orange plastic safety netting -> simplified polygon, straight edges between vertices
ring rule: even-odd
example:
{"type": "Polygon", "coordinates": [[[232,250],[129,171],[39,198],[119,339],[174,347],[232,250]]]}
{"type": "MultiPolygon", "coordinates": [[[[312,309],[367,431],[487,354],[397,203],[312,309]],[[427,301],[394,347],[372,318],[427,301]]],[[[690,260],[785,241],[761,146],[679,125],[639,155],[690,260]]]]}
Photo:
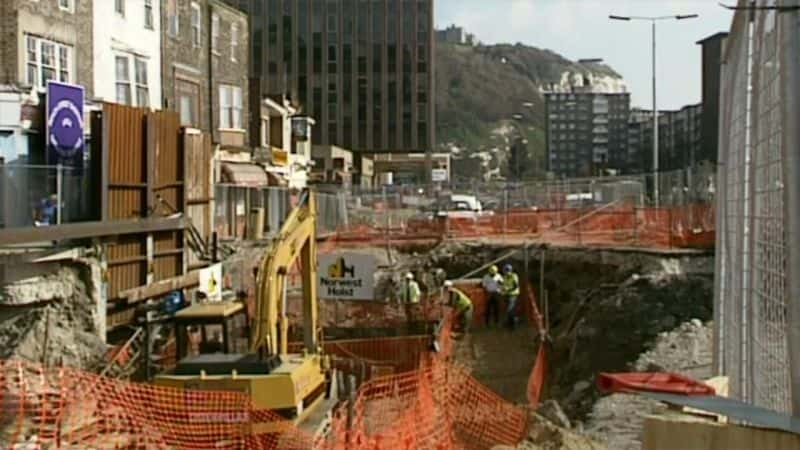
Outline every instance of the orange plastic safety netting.
{"type": "Polygon", "coordinates": [[[448,315],[438,333],[439,352],[431,355],[419,370],[374,379],[362,385],[353,401],[338,408],[334,415],[330,433],[325,443],[326,448],[335,449],[488,449],[496,445],[515,445],[525,433],[527,416],[524,410],[506,401],[473,378],[468,370],[450,361],[454,343],[451,336],[452,315],[448,315]]]}
{"type": "Polygon", "coordinates": [[[421,355],[419,368],[402,373],[373,379],[360,386],[353,401],[338,406],[326,436],[311,436],[273,412],[254,409],[248,397],[240,393],[181,390],[115,380],[69,368],[43,368],[36,364],[18,361],[0,361],[0,391],[2,395],[0,430],[0,447],[9,448],[28,444],[33,448],[303,449],[414,449],[489,448],[498,444],[514,444],[524,435],[527,417],[524,411],[499,397],[472,377],[467,370],[450,361],[454,343],[451,337],[452,318],[448,314],[439,331],[439,352],[421,355]]]}
{"type": "Polygon", "coordinates": [[[306,449],[312,446],[311,436],[303,433],[274,412],[254,409],[246,395],[233,392],[213,392],[173,389],[120,381],[68,368],[42,368],[37,365],[20,361],[2,361],[0,365],[0,390],[3,394],[0,427],[0,447],[5,448],[48,448],[71,449],[85,448],[168,449],[306,449]]]}
{"type": "Polygon", "coordinates": [[[374,245],[393,242],[436,241],[449,238],[499,237],[503,236],[531,238],[555,245],[614,246],[653,248],[710,248],[714,246],[715,216],[714,206],[707,202],[659,208],[635,207],[631,205],[615,204],[592,208],[536,209],[513,209],[470,218],[460,217],[411,218],[401,226],[389,229],[364,225],[345,227],[338,230],[322,245],[325,252],[336,248],[357,245],[374,245]]]}

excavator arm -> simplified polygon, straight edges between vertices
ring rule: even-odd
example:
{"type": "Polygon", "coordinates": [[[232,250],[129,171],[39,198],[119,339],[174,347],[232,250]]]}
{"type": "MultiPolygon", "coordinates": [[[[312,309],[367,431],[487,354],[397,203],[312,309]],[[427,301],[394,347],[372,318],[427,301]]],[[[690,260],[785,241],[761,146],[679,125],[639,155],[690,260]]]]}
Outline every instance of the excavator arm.
{"type": "Polygon", "coordinates": [[[256,312],[251,343],[253,352],[266,352],[270,355],[287,354],[288,325],[286,291],[288,287],[288,272],[298,257],[300,257],[302,270],[304,342],[306,349],[311,352],[317,352],[317,323],[318,306],[317,302],[316,205],[314,194],[309,190],[304,190],[298,204],[289,215],[268,251],[259,264],[256,285],[256,312]]]}

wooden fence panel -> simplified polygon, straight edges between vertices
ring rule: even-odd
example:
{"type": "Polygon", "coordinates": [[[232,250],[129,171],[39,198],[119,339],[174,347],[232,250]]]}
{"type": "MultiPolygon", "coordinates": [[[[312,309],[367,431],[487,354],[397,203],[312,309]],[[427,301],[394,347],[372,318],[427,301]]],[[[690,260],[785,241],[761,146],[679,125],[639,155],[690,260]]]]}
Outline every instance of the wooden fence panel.
{"type": "MultiPolygon", "coordinates": [[[[212,164],[212,149],[210,136],[193,129],[184,129],[183,142],[186,164],[185,176],[186,180],[186,214],[202,238],[206,243],[210,242],[212,232],[214,200],[212,164]]],[[[193,252],[188,252],[188,265],[190,269],[207,265],[193,252]]]]}
{"type": "MultiPolygon", "coordinates": [[[[175,112],[162,111],[154,112],[147,109],[104,103],[98,142],[102,142],[102,166],[100,188],[107,190],[101,194],[100,208],[103,220],[110,221],[124,219],[168,216],[186,210],[185,179],[185,157],[179,117],[175,112]]],[[[112,305],[122,291],[184,274],[185,248],[183,230],[175,230],[156,233],[124,236],[108,247],[109,284],[108,299],[112,305]]]]}

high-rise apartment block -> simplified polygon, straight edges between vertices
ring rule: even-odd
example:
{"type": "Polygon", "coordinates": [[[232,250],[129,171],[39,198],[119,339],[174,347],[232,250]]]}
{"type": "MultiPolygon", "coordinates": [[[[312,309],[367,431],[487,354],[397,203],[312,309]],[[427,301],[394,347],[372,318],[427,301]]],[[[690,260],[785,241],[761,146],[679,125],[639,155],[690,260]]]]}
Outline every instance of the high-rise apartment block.
{"type": "Polygon", "coordinates": [[[628,123],[630,98],[628,93],[567,92],[553,92],[545,94],[547,146],[548,152],[548,170],[558,176],[569,177],[597,176],[614,172],[618,173],[627,170],[628,160],[628,123]]]}

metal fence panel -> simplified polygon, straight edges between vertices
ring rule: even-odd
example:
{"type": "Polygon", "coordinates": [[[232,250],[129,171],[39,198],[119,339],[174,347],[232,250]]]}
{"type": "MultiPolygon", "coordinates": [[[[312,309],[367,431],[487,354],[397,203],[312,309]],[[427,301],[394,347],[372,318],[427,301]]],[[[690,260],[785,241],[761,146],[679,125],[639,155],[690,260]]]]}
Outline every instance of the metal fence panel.
{"type": "Polygon", "coordinates": [[[785,255],[782,160],[782,122],[783,106],[780,81],[780,47],[782,27],[778,24],[776,11],[763,11],[756,16],[753,37],[753,65],[752,112],[752,155],[751,162],[752,184],[751,190],[752,244],[753,248],[751,293],[752,341],[752,399],[754,404],[785,412],[791,412],[791,392],[789,386],[788,347],[786,331],[788,299],[786,295],[785,255]]]}
{"type": "MultiPolygon", "coordinates": [[[[798,124],[798,112],[787,108],[787,98],[797,94],[797,87],[788,82],[787,70],[797,70],[799,65],[787,63],[798,59],[800,46],[784,45],[800,39],[796,13],[792,13],[795,20],[782,19],[778,11],[760,8],[754,11],[742,10],[736,13],[728,40],[722,72],[719,165],[718,172],[717,273],[715,279],[715,359],[717,372],[730,377],[731,396],[775,411],[799,414],[792,405],[800,400],[800,392],[792,392],[791,379],[800,380],[800,374],[792,371],[790,362],[800,349],[792,346],[789,336],[799,326],[788,316],[799,300],[789,295],[790,271],[788,267],[790,238],[800,231],[788,228],[786,183],[797,183],[798,173],[786,165],[786,155],[795,153],[798,148],[787,148],[787,126],[798,124]]],[[[760,0],[755,6],[775,6],[776,1],[760,0]]],[[[740,1],[739,6],[748,6],[750,2],[740,1]]]]}
{"type": "MultiPolygon", "coordinates": [[[[264,237],[278,232],[292,209],[292,195],[288,189],[280,187],[247,187],[223,184],[218,184],[214,186],[215,196],[214,228],[220,238],[225,239],[244,239],[250,222],[250,215],[255,208],[263,208],[265,216],[264,225],[264,237]]],[[[347,224],[348,219],[347,215],[346,196],[342,194],[317,193],[318,218],[318,234],[335,232],[347,224]]]]}
{"type": "Polygon", "coordinates": [[[0,228],[25,227],[34,226],[37,222],[62,223],[71,223],[88,219],[89,173],[83,169],[60,166],[45,166],[8,164],[10,165],[0,165],[0,228]],[[53,205],[52,211],[47,209],[49,203],[53,205]]]}

